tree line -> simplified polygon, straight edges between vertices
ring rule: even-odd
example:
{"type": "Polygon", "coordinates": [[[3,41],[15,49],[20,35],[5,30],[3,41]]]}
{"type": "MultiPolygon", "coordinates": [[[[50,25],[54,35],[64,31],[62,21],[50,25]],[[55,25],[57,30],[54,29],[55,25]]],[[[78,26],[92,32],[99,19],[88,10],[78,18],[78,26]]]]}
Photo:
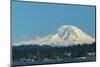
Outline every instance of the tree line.
{"type": "Polygon", "coordinates": [[[95,54],[93,55],[89,55],[89,53],[95,53],[96,51],[96,43],[95,42],[92,44],[87,44],[79,45],[81,44],[66,47],[62,46],[64,47],[58,47],[56,46],[54,47],[46,45],[41,46],[37,45],[30,45],[32,44],[25,46],[26,45],[16,46],[12,46],[12,57],[13,61],[21,59],[32,59],[37,60],[52,59],[58,59],[71,58],[80,57],[95,56],[95,54]]]}

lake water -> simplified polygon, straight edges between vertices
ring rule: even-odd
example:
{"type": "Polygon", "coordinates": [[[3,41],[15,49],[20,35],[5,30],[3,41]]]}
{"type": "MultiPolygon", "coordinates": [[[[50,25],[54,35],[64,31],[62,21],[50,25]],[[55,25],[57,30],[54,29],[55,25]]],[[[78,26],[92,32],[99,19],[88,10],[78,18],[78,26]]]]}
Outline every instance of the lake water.
{"type": "Polygon", "coordinates": [[[13,65],[18,66],[23,66],[32,65],[36,65],[49,64],[54,64],[65,63],[69,63],[82,62],[87,62],[96,61],[96,57],[79,57],[77,58],[65,58],[63,61],[62,59],[54,60],[49,59],[40,61],[32,61],[24,62],[26,61],[17,62],[13,62],[13,65]]]}

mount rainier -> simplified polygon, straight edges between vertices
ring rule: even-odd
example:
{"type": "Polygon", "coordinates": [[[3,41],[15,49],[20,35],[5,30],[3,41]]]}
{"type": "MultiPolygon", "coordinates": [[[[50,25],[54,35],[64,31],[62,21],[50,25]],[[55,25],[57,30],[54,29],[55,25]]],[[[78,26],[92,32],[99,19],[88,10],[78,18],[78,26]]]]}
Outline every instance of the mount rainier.
{"type": "Polygon", "coordinates": [[[42,45],[57,46],[70,46],[80,44],[80,45],[85,44],[91,44],[96,41],[95,40],[95,39],[88,35],[84,32],[82,31],[78,28],[74,26],[70,25],[63,25],[62,27],[58,28],[55,32],[43,37],[38,37],[34,39],[24,40],[17,43],[12,44],[15,45],[38,45],[42,46],[42,45]]]}

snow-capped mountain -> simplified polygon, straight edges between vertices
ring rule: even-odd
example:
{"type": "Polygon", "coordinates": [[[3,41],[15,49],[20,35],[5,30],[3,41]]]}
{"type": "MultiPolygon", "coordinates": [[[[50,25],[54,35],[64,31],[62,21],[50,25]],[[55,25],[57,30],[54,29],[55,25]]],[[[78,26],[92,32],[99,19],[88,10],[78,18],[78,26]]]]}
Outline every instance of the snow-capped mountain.
{"type": "Polygon", "coordinates": [[[13,44],[16,45],[31,45],[29,44],[33,45],[37,45],[35,44],[40,45],[44,45],[59,46],[68,46],[80,44],[80,45],[85,44],[91,44],[96,41],[94,40],[96,39],[94,39],[82,31],[78,28],[71,25],[64,25],[61,27],[57,29],[59,30],[55,30],[57,31],[53,33],[44,37],[38,37],[37,35],[36,39],[25,40],[18,43],[13,44]]]}

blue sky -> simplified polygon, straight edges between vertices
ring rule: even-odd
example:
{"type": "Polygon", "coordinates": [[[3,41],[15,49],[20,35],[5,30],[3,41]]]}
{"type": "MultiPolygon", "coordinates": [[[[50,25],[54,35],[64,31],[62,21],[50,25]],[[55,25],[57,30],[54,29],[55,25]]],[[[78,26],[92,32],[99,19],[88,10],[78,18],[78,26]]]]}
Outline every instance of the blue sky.
{"type": "Polygon", "coordinates": [[[93,37],[95,37],[95,6],[85,6],[73,5],[69,5],[53,4],[39,3],[23,2],[17,2],[15,0],[12,4],[12,37],[13,42],[16,42],[24,39],[33,38],[35,36],[45,36],[53,32],[55,32],[55,30],[56,30],[60,27],[66,24],[70,24],[79,28],[85,32],[89,35],[93,37]]]}

